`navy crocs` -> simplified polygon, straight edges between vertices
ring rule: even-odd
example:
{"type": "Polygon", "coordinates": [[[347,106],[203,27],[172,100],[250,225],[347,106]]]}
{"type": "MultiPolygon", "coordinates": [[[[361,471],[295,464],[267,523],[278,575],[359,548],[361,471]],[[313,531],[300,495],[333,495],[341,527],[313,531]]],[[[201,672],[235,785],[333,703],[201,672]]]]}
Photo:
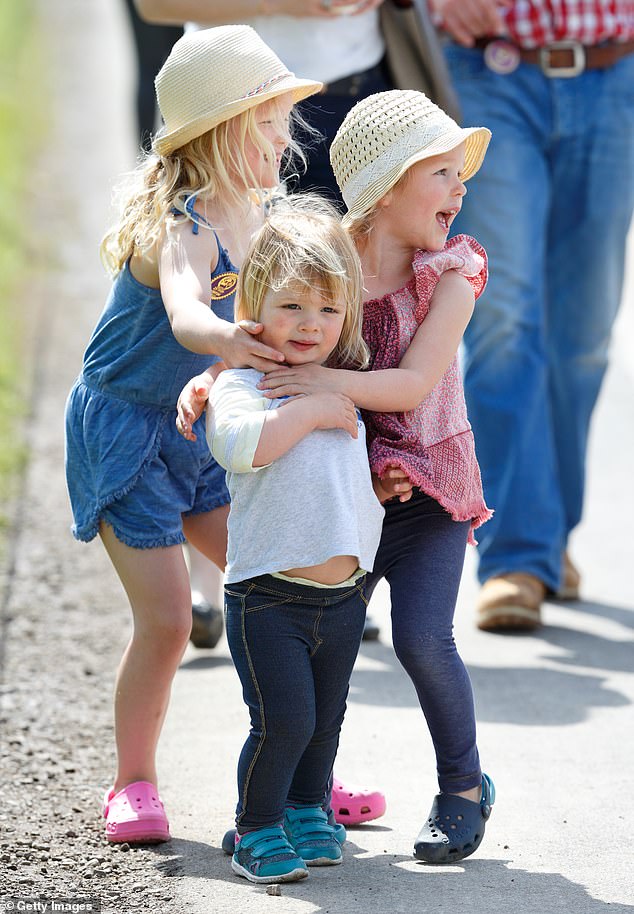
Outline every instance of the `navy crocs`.
{"type": "Polygon", "coordinates": [[[443,793],[436,795],[427,821],[419,833],[414,846],[414,855],[417,859],[434,864],[455,863],[476,852],[484,836],[486,820],[491,816],[491,808],[495,800],[495,788],[489,775],[482,774],[482,796],[479,804],[455,795],[443,793]]]}

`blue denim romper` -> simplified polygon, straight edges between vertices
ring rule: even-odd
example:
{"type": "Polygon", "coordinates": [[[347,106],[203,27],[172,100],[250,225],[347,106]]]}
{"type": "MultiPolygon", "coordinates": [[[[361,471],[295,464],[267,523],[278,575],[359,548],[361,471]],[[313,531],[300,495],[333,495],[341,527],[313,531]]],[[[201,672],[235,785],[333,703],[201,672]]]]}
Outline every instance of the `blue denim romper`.
{"type": "MultiPolygon", "coordinates": [[[[180,345],[173,335],[160,291],[142,284],[133,277],[127,263],[115,279],[108,300],[85,353],[82,372],[72,388],[66,406],[66,477],[74,519],[72,533],[78,540],[89,541],[97,535],[101,519],[110,524],[119,540],[135,548],[161,547],[184,543],[181,517],[206,512],[230,502],[223,469],[211,457],[205,438],[205,415],[195,424],[196,442],[188,442],[179,435],[175,425],[177,397],[185,384],[219,358],[194,353],[180,345]]],[[[211,276],[212,308],[219,317],[232,322],[237,274],[218,238],[219,261],[211,276]]]]}

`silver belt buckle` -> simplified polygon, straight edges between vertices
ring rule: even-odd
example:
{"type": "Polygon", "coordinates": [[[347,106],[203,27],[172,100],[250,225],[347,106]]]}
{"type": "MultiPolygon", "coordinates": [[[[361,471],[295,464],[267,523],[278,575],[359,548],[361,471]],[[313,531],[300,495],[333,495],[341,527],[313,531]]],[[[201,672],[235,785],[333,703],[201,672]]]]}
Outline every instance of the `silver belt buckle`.
{"type": "Polygon", "coordinates": [[[584,47],[581,43],[573,40],[561,40],[563,41],[554,42],[540,49],[539,54],[540,67],[545,76],[552,78],[568,78],[578,76],[585,70],[586,58],[584,47]],[[550,53],[557,50],[571,50],[573,54],[573,64],[569,67],[550,67],[550,53]]]}

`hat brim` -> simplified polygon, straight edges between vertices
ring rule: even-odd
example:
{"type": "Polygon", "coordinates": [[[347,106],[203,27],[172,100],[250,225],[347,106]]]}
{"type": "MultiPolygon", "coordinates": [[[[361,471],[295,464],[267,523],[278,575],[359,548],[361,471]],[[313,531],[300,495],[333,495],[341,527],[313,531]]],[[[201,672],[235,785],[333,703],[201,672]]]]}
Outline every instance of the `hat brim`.
{"type": "Polygon", "coordinates": [[[488,128],[482,127],[473,128],[462,128],[442,134],[430,144],[411,155],[379,179],[369,184],[366,190],[361,193],[343,218],[342,223],[345,228],[349,228],[352,224],[365,216],[373,209],[377,202],[391,190],[408,169],[418,162],[436,155],[449,152],[465,142],[465,164],[460,179],[465,182],[475,175],[481,166],[492,134],[488,128]]]}
{"type": "Polygon", "coordinates": [[[154,139],[153,150],[161,156],[168,155],[192,140],[233,117],[276,97],[291,92],[295,104],[320,91],[324,85],[320,82],[298,78],[290,74],[266,89],[251,96],[238,99],[209,115],[203,116],[169,133],[160,134],[154,139]]]}

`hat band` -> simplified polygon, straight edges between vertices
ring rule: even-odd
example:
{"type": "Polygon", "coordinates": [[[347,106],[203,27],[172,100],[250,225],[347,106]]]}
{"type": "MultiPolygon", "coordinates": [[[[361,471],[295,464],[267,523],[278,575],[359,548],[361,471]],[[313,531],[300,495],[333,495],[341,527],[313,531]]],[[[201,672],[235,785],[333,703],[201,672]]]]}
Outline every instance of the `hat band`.
{"type": "Polygon", "coordinates": [[[425,157],[449,151],[457,146],[467,138],[459,127],[456,131],[449,131],[438,134],[431,140],[427,131],[415,131],[396,140],[376,158],[367,163],[363,168],[352,177],[346,187],[342,189],[342,194],[349,209],[353,208],[358,197],[370,186],[383,182],[388,175],[407,163],[409,159],[419,153],[426,153],[425,157]]]}
{"type": "Polygon", "coordinates": [[[278,82],[289,77],[294,77],[294,74],[289,71],[286,71],[281,74],[279,74],[269,79],[244,95],[239,98],[242,99],[247,99],[259,94],[278,82]]]}

